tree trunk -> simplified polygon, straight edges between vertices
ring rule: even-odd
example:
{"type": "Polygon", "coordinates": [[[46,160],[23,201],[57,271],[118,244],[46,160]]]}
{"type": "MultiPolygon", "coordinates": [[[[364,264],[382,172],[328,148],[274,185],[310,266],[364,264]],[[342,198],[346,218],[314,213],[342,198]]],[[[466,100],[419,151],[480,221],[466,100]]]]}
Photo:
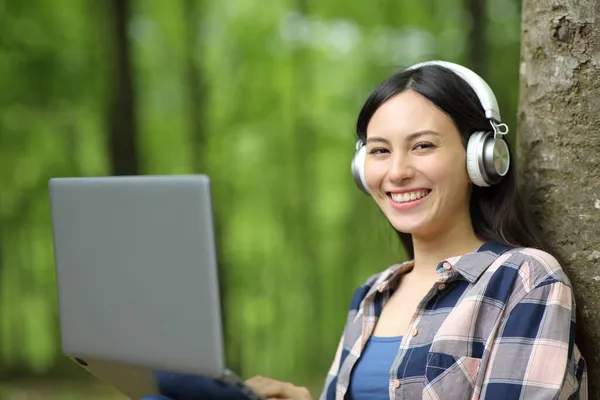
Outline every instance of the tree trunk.
{"type": "Polygon", "coordinates": [[[469,67],[481,76],[485,77],[486,57],[485,12],[486,0],[466,0],[465,4],[465,8],[470,17],[470,21],[471,23],[466,42],[467,44],[467,59],[469,67]]]}
{"type": "Polygon", "coordinates": [[[595,0],[524,0],[523,7],[518,146],[519,173],[526,198],[547,238],[563,262],[563,266],[573,283],[577,301],[578,317],[578,343],[587,361],[589,369],[591,398],[600,399],[600,267],[600,241],[598,233],[600,218],[600,98],[600,32],[597,28],[600,18],[600,3],[595,0]]]}
{"type": "MultiPolygon", "coordinates": [[[[206,87],[204,84],[201,65],[198,61],[200,50],[199,29],[204,3],[200,0],[184,0],[183,5],[183,14],[182,18],[185,24],[185,61],[184,82],[187,89],[187,99],[192,165],[193,172],[207,174],[218,183],[211,188],[213,197],[220,198],[230,191],[224,190],[224,180],[220,179],[209,169],[209,164],[205,161],[207,152],[207,136],[205,112],[206,87]]],[[[225,238],[222,221],[215,208],[214,221],[215,239],[218,264],[218,271],[220,286],[220,296],[222,319],[222,326],[226,359],[228,367],[241,377],[244,373],[242,367],[241,356],[243,352],[242,342],[232,323],[233,318],[229,314],[228,304],[230,303],[232,277],[230,264],[223,250],[223,245],[225,238]]]]}
{"type": "MultiPolygon", "coordinates": [[[[313,74],[311,70],[311,65],[314,61],[309,50],[298,49],[293,52],[293,105],[292,154],[294,155],[292,159],[293,195],[297,202],[290,202],[287,206],[286,214],[290,217],[292,224],[286,229],[291,230],[293,244],[296,248],[297,256],[303,260],[303,271],[302,276],[298,276],[306,286],[314,289],[310,296],[310,313],[298,316],[310,322],[311,332],[323,332],[322,309],[321,311],[323,286],[319,277],[319,266],[317,260],[317,244],[315,240],[314,222],[316,214],[315,203],[314,199],[318,197],[317,189],[313,183],[316,170],[310,161],[315,159],[312,155],[316,154],[316,148],[319,139],[312,118],[312,109],[302,104],[307,99],[315,98],[313,74]]],[[[318,364],[323,352],[323,341],[319,340],[313,341],[305,339],[303,344],[302,351],[309,350],[303,359],[299,355],[295,359],[304,364],[301,368],[308,369],[318,364]]],[[[294,9],[306,18],[311,18],[312,5],[310,0],[295,0],[293,3],[294,9]]],[[[297,346],[293,351],[299,351],[297,346]]]]}
{"type": "Polygon", "coordinates": [[[127,34],[131,4],[130,0],[113,0],[108,3],[111,19],[114,25],[112,30],[113,52],[113,61],[110,69],[112,74],[110,80],[112,84],[109,101],[109,121],[108,144],[111,174],[116,175],[135,175],[139,173],[139,162],[137,148],[137,127],[135,115],[135,94],[133,80],[133,73],[130,44],[127,34]]]}
{"type": "Polygon", "coordinates": [[[200,7],[199,0],[185,0],[184,5],[184,16],[186,23],[186,84],[188,92],[188,102],[190,122],[190,134],[193,169],[195,173],[206,173],[202,155],[206,145],[206,136],[204,130],[206,123],[203,98],[203,83],[201,71],[196,60],[198,55],[199,48],[198,29],[200,18],[199,11],[200,7]]]}

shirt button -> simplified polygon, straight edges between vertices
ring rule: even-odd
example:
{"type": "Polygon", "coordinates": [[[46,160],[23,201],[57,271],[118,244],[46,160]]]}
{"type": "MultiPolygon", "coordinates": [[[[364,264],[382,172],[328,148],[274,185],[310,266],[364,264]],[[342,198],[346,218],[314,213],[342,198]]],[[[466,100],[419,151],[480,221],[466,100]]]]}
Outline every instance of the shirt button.
{"type": "Polygon", "coordinates": [[[450,270],[452,267],[452,265],[450,263],[446,262],[443,264],[443,268],[446,270],[450,270]]]}
{"type": "Polygon", "coordinates": [[[401,385],[400,380],[395,380],[394,382],[394,386],[397,390],[401,385]]]}
{"type": "Polygon", "coordinates": [[[418,331],[419,332],[417,328],[415,328],[411,331],[413,332],[411,333],[413,337],[418,335],[418,331]]]}
{"type": "Polygon", "coordinates": [[[440,290],[440,291],[444,289],[445,289],[446,285],[442,283],[438,285],[438,290],[440,290]]]}

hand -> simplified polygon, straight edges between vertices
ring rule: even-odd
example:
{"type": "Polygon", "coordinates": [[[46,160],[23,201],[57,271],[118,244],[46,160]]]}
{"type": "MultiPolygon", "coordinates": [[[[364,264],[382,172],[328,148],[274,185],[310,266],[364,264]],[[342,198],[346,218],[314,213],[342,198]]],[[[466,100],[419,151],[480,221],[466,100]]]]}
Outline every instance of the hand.
{"type": "Polygon", "coordinates": [[[259,376],[254,377],[249,379],[244,383],[259,395],[268,399],[291,400],[312,400],[310,392],[305,387],[298,387],[290,383],[278,381],[273,379],[259,376]]]}

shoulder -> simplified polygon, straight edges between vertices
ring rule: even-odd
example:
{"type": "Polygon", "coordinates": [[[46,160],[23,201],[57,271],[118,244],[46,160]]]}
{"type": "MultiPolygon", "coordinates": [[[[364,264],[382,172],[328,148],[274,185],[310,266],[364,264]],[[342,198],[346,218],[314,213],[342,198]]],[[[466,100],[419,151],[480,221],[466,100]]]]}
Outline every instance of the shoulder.
{"type": "Polygon", "coordinates": [[[533,288],[553,283],[559,283],[571,287],[571,283],[562,266],[555,256],[545,251],[535,248],[525,247],[523,248],[516,248],[508,251],[504,263],[510,265],[518,270],[520,278],[527,287],[533,288]]]}
{"type": "Polygon", "coordinates": [[[358,287],[354,291],[350,305],[350,312],[357,312],[363,300],[371,289],[378,286],[382,282],[382,278],[385,274],[385,270],[376,274],[369,276],[364,283],[363,283],[358,287]]]}
{"type": "Polygon", "coordinates": [[[395,264],[382,271],[368,277],[354,292],[351,303],[350,308],[351,311],[358,311],[363,300],[371,290],[375,290],[383,284],[389,281],[405,266],[413,261],[407,261],[400,264],[395,264]]]}
{"type": "Polygon", "coordinates": [[[557,258],[548,252],[534,248],[517,248],[507,251],[498,261],[502,260],[498,272],[502,269],[512,270],[514,279],[510,289],[508,289],[506,300],[507,307],[510,311],[519,304],[523,302],[527,303],[546,304],[557,302],[568,308],[574,308],[575,299],[571,283],[557,258]]]}

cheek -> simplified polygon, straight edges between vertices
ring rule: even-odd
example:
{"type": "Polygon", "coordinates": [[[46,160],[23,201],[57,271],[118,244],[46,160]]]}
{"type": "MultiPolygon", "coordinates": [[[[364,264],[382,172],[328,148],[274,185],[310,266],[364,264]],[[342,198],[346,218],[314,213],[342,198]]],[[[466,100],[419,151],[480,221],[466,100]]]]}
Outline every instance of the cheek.
{"type": "Polygon", "coordinates": [[[367,159],[365,163],[365,178],[367,185],[371,188],[380,186],[382,180],[385,174],[385,168],[383,168],[382,163],[378,163],[371,160],[367,159]]]}
{"type": "Polygon", "coordinates": [[[444,187],[458,189],[468,185],[469,181],[468,174],[466,168],[466,161],[459,155],[455,155],[450,157],[446,157],[428,160],[428,163],[423,166],[429,179],[439,186],[444,187]]]}
{"type": "Polygon", "coordinates": [[[445,162],[433,171],[432,172],[431,179],[439,186],[443,188],[443,192],[455,199],[461,199],[468,197],[470,180],[467,173],[466,164],[463,164],[461,157],[457,157],[450,161],[445,162]]]}

